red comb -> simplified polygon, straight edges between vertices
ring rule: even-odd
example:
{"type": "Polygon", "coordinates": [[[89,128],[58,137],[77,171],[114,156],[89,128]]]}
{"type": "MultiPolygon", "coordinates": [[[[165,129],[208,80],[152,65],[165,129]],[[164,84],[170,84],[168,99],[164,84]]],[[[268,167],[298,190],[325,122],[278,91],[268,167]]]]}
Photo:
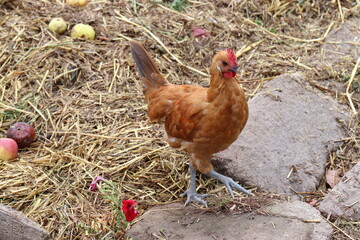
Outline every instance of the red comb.
{"type": "Polygon", "coordinates": [[[232,65],[237,65],[237,60],[235,55],[233,51],[229,48],[227,49],[228,57],[232,65]]]}

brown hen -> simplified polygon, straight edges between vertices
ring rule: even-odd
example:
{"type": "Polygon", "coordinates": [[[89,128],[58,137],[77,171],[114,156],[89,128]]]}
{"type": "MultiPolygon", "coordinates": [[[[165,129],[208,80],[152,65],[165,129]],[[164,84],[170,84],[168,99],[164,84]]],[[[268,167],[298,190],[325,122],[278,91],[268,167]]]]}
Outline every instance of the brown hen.
{"type": "Polygon", "coordinates": [[[153,61],[141,44],[135,41],[130,41],[131,52],[145,86],[144,92],[148,107],[148,115],[151,120],[165,123],[165,128],[169,145],[175,148],[180,148],[188,152],[190,159],[190,187],[181,196],[188,195],[185,205],[192,201],[207,205],[202,198],[208,196],[207,194],[200,195],[196,193],[196,169],[207,176],[216,178],[226,185],[229,192],[233,196],[232,187],[251,196],[252,194],[228,177],[220,174],[215,171],[211,162],[212,155],[227,148],[235,141],[247,122],[248,116],[248,107],[244,92],[237,82],[235,76],[238,71],[237,61],[234,53],[229,49],[217,53],[213,58],[210,69],[210,88],[191,85],[175,85],[168,82],[161,74],[153,61]]]}

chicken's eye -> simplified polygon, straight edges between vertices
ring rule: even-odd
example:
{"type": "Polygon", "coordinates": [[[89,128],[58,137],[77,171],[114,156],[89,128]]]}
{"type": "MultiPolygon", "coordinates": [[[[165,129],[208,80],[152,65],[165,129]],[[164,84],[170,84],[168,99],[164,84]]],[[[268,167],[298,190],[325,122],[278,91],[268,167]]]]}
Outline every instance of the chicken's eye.
{"type": "Polygon", "coordinates": [[[225,66],[229,65],[228,64],[226,61],[224,61],[221,63],[225,66]]]}

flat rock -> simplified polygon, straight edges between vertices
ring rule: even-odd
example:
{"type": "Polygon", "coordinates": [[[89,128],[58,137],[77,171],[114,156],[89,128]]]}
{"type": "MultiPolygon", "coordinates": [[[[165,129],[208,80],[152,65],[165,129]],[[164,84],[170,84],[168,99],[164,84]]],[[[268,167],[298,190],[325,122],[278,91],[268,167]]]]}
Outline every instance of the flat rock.
{"type": "Polygon", "coordinates": [[[333,216],[338,217],[342,217],[352,221],[359,220],[360,218],[360,163],[358,163],[344,175],[339,183],[325,196],[324,200],[320,203],[319,207],[320,211],[333,216]]]}
{"type": "Polygon", "coordinates": [[[332,227],[321,218],[319,211],[307,204],[302,202],[295,202],[293,203],[280,203],[272,205],[264,209],[262,214],[253,213],[239,215],[235,213],[231,214],[219,213],[221,214],[208,213],[203,209],[197,209],[189,206],[185,207],[181,204],[177,203],[153,208],[144,214],[139,222],[133,225],[126,235],[138,240],[163,239],[194,239],[198,240],[219,239],[255,239],[259,240],[264,239],[277,239],[281,240],[296,239],[308,239],[325,240],[331,238],[332,231],[332,227]]]}
{"type": "MultiPolygon", "coordinates": [[[[360,17],[353,17],[348,20],[338,27],[330,32],[326,38],[324,43],[321,47],[320,51],[309,58],[309,62],[305,64],[322,69],[327,69],[327,71],[339,73],[339,77],[342,77],[344,82],[346,77],[350,77],[351,69],[349,69],[349,63],[355,63],[360,56],[360,17]]],[[[342,82],[331,79],[324,79],[315,82],[316,84],[330,90],[341,93],[345,93],[347,85],[342,82]]],[[[355,88],[354,89],[352,99],[360,99],[360,90],[355,88]]]]}
{"type": "Polygon", "coordinates": [[[343,25],[338,28],[333,30],[329,34],[326,38],[325,43],[322,47],[321,54],[321,60],[328,64],[332,64],[343,60],[348,61],[356,61],[360,56],[360,48],[358,47],[360,42],[360,27],[359,23],[360,19],[355,17],[348,20],[343,25]]]}
{"type": "Polygon", "coordinates": [[[237,140],[226,150],[217,154],[213,160],[216,169],[224,174],[249,185],[254,185],[263,190],[279,193],[307,192],[315,190],[324,174],[326,161],[329,151],[335,150],[334,140],[339,140],[345,136],[343,131],[338,121],[347,118],[341,111],[342,107],[330,98],[306,86],[302,75],[301,74],[282,75],[273,79],[264,86],[263,90],[249,101],[249,117],[247,125],[237,140]]]}
{"type": "Polygon", "coordinates": [[[24,215],[17,211],[4,205],[0,204],[0,239],[9,240],[45,240],[49,239],[49,233],[42,228],[41,226],[25,217],[24,215]]]}

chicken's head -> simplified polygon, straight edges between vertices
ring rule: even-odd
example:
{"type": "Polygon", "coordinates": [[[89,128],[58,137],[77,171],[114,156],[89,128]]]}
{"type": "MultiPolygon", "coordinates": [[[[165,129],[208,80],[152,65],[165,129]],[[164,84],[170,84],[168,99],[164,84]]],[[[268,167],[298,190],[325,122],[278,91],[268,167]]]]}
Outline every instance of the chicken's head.
{"type": "Polygon", "coordinates": [[[236,57],[234,53],[231,49],[227,48],[225,51],[221,51],[214,57],[213,64],[215,64],[216,69],[222,73],[224,77],[229,79],[235,77],[239,70],[236,57]]]}

